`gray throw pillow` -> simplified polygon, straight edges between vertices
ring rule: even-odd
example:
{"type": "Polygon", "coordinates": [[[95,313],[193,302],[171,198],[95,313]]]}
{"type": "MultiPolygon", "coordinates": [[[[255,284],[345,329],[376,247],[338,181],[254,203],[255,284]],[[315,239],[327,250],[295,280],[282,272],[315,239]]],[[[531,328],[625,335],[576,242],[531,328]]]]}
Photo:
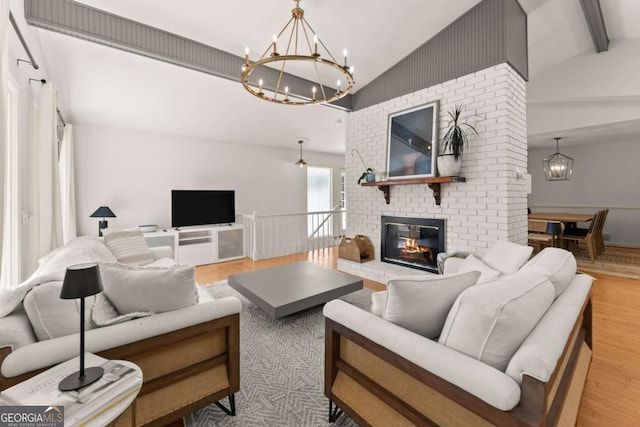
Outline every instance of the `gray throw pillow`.
{"type": "Polygon", "coordinates": [[[435,338],[439,336],[446,319],[447,315],[458,295],[466,289],[475,284],[480,276],[480,272],[473,271],[467,273],[444,276],[438,275],[411,276],[401,277],[389,280],[387,287],[387,299],[382,318],[427,338],[435,338]]]}
{"type": "Polygon", "coordinates": [[[105,293],[101,293],[96,296],[95,301],[91,310],[91,319],[96,326],[101,327],[121,323],[137,318],[145,317],[155,314],[150,312],[137,312],[122,314],[118,313],[115,308],[104,294],[105,293]]]}
{"type": "Polygon", "coordinates": [[[118,263],[108,264],[100,264],[100,269],[105,295],[120,314],[139,312],[148,312],[159,313],[177,309],[196,304],[198,300],[193,266],[176,265],[171,267],[142,267],[118,263]]]}

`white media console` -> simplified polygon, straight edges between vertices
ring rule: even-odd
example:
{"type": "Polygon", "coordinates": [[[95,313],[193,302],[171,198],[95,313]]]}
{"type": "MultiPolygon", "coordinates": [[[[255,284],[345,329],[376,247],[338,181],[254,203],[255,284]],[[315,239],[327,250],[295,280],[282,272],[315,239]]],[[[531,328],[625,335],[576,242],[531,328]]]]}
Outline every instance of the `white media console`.
{"type": "Polygon", "coordinates": [[[143,234],[149,247],[169,246],[173,248],[175,260],[181,264],[194,265],[202,265],[240,259],[245,257],[244,238],[244,225],[217,225],[215,226],[189,227],[183,227],[179,230],[171,229],[143,234]]]}

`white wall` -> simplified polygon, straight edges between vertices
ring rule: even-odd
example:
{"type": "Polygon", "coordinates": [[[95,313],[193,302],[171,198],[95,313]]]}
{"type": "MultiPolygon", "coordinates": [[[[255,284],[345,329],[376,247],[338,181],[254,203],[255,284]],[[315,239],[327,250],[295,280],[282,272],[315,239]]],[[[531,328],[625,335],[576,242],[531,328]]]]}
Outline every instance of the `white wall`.
{"type": "Polygon", "coordinates": [[[599,209],[610,208],[603,232],[610,235],[610,242],[640,247],[640,168],[637,163],[640,158],[640,135],[637,140],[604,145],[590,145],[579,147],[560,148],[560,152],[574,159],[574,171],[571,181],[546,181],[543,174],[542,159],[555,152],[555,146],[541,150],[536,149],[529,152],[528,171],[532,176],[532,194],[528,197],[532,211],[567,211],[581,213],[594,213],[599,209]]]}
{"type": "MultiPolygon", "coordinates": [[[[306,170],[293,165],[299,158],[299,147],[294,140],[291,150],[232,142],[222,142],[190,137],[86,124],[75,124],[77,210],[79,234],[97,234],[98,219],[88,217],[101,205],[108,205],[118,217],[109,219],[109,227],[122,228],[145,224],[157,224],[164,229],[171,226],[171,211],[170,190],[175,189],[231,189],[236,191],[236,213],[250,213],[255,210],[260,214],[302,212],[306,211],[306,170]]],[[[303,157],[311,166],[328,166],[334,168],[334,201],[339,200],[339,172],[344,166],[344,156],[312,152],[303,147],[303,157]]]]}

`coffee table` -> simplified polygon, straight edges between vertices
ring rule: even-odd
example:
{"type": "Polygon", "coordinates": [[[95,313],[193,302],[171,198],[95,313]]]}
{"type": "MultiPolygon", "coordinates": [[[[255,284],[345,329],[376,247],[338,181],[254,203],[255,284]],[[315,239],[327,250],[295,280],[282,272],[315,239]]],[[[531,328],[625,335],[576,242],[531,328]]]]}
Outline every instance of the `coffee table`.
{"type": "Polygon", "coordinates": [[[323,267],[307,261],[303,261],[264,269],[232,275],[228,279],[228,284],[273,318],[280,318],[312,307],[329,301],[363,288],[363,281],[358,277],[323,267]]]}

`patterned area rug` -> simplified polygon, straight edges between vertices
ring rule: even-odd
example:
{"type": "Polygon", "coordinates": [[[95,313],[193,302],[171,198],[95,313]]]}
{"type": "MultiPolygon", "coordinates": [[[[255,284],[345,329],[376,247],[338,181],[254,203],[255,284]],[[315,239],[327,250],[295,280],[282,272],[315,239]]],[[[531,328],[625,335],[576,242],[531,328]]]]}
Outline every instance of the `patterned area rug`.
{"type": "MultiPolygon", "coordinates": [[[[186,427],[241,426],[330,426],[344,427],[357,425],[344,414],[336,423],[328,424],[328,399],[323,395],[324,371],[324,317],[320,306],[277,320],[272,319],[223,281],[213,285],[207,290],[216,298],[235,296],[242,301],[242,312],[240,318],[240,349],[241,359],[240,364],[241,386],[236,396],[237,415],[233,417],[225,415],[214,403],[184,418],[186,427]]],[[[346,301],[364,309],[369,308],[371,291],[364,289],[342,297],[346,301]]],[[[228,404],[225,398],[222,403],[228,404]]]]}
{"type": "Polygon", "coordinates": [[[631,249],[607,246],[604,253],[600,254],[593,264],[589,257],[588,251],[580,249],[572,251],[576,258],[579,271],[588,273],[590,272],[629,278],[640,279],[640,252],[636,249],[631,249]]]}

